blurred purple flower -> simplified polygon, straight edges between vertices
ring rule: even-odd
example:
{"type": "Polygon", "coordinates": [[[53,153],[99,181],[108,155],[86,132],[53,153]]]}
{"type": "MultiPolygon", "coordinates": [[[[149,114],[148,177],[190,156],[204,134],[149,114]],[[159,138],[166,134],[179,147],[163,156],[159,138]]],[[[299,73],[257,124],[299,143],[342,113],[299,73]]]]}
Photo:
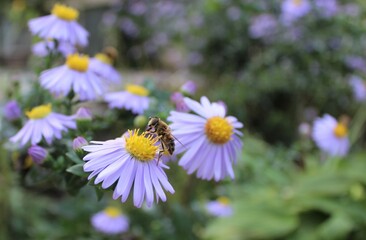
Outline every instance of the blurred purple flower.
{"type": "Polygon", "coordinates": [[[76,49],[73,45],[68,42],[59,42],[56,50],[55,42],[52,40],[45,40],[40,42],[36,43],[32,46],[32,53],[37,56],[42,57],[44,57],[48,55],[52,52],[57,52],[61,53],[64,57],[75,52],[77,50],[76,49]]]}
{"type": "Polygon", "coordinates": [[[318,147],[323,151],[328,154],[332,156],[345,156],[349,149],[348,129],[346,125],[342,122],[338,122],[335,118],[327,114],[326,114],[321,118],[317,118],[314,122],[312,135],[313,139],[318,147]]]}
{"type": "Polygon", "coordinates": [[[219,217],[228,217],[232,215],[233,214],[233,210],[231,206],[230,205],[230,200],[225,197],[221,197],[217,199],[218,200],[208,202],[206,205],[207,212],[214,216],[219,217]]]}
{"type": "Polygon", "coordinates": [[[123,215],[121,211],[117,208],[113,207],[107,207],[107,208],[100,212],[99,212],[92,216],[91,221],[92,226],[98,231],[103,233],[112,235],[115,234],[119,234],[125,232],[129,229],[129,222],[127,217],[123,215]]]}
{"type": "Polygon", "coordinates": [[[140,16],[144,14],[146,12],[147,8],[146,4],[143,2],[133,2],[131,6],[130,7],[130,11],[133,15],[140,16]]]}
{"type": "Polygon", "coordinates": [[[366,100],[366,81],[364,81],[361,77],[353,75],[353,76],[350,77],[349,82],[350,85],[353,91],[354,97],[357,101],[362,102],[366,100]]]}
{"type": "Polygon", "coordinates": [[[293,22],[309,13],[311,9],[311,5],[309,1],[307,0],[285,0],[282,2],[281,11],[282,9],[281,15],[281,19],[284,25],[291,25],[293,22]]]}
{"type": "Polygon", "coordinates": [[[181,86],[180,91],[181,91],[186,94],[190,95],[194,95],[195,94],[197,89],[197,85],[194,81],[190,80],[186,82],[181,86]]]}
{"type": "Polygon", "coordinates": [[[79,137],[74,138],[72,146],[75,151],[79,151],[82,150],[82,147],[88,145],[88,141],[83,137],[81,136],[77,136],[79,137]]]}
{"type": "Polygon", "coordinates": [[[174,103],[176,107],[176,111],[181,112],[188,112],[190,110],[186,104],[185,105],[184,99],[184,95],[182,93],[178,92],[173,92],[175,93],[172,93],[170,98],[173,103],[174,103]]]}
{"type": "Polygon", "coordinates": [[[202,63],[203,61],[203,59],[202,54],[201,54],[198,52],[190,52],[188,55],[188,60],[190,65],[194,66],[202,63]]]}
{"type": "Polygon", "coordinates": [[[320,14],[324,17],[327,18],[334,16],[338,12],[339,8],[337,1],[338,0],[315,0],[315,5],[320,14]]]}
{"type": "Polygon", "coordinates": [[[7,120],[12,121],[17,119],[21,117],[21,110],[17,102],[18,101],[13,100],[8,102],[7,102],[4,107],[4,115],[7,120]]]}
{"type": "Polygon", "coordinates": [[[311,136],[311,126],[310,124],[306,122],[302,122],[298,127],[298,131],[300,135],[307,138],[311,136]]]}
{"type": "Polygon", "coordinates": [[[253,38],[265,38],[269,37],[275,33],[277,28],[277,21],[275,17],[273,15],[269,14],[262,14],[253,18],[249,27],[249,35],[253,38]]]}
{"type": "Polygon", "coordinates": [[[114,25],[117,21],[117,17],[116,13],[112,12],[107,12],[105,13],[104,13],[102,17],[102,21],[105,26],[110,27],[114,25]]]}
{"type": "Polygon", "coordinates": [[[345,59],[345,64],[350,68],[354,70],[358,70],[361,71],[366,72],[366,62],[364,58],[359,56],[347,56],[345,59]]]}
{"type": "Polygon", "coordinates": [[[48,153],[46,149],[41,147],[37,145],[33,145],[29,148],[28,149],[28,155],[30,156],[34,163],[38,164],[42,164],[46,158],[48,154],[48,153]]]}
{"type": "Polygon", "coordinates": [[[62,135],[62,132],[66,132],[70,129],[76,129],[76,124],[73,116],[68,116],[61,114],[52,112],[52,108],[51,104],[46,104],[35,107],[30,111],[27,111],[26,114],[29,119],[24,125],[18,132],[17,134],[10,138],[10,141],[15,143],[20,141],[20,145],[23,146],[29,141],[34,145],[42,141],[42,138],[44,138],[48,144],[51,144],[54,138],[61,139],[62,135]]]}
{"type": "Polygon", "coordinates": [[[69,42],[73,45],[87,46],[88,42],[88,36],[89,34],[84,27],[83,27],[76,21],[80,13],[75,9],[62,4],[56,3],[53,8],[50,15],[40,17],[29,20],[28,23],[29,28],[33,35],[37,35],[41,38],[46,39],[50,38],[59,40],[61,42],[69,42]]]}
{"type": "Polygon", "coordinates": [[[91,120],[92,118],[92,114],[89,108],[84,107],[80,107],[77,111],[75,115],[76,119],[82,120],[86,119],[87,120],[91,120]]]}
{"type": "Polygon", "coordinates": [[[127,18],[122,18],[119,23],[120,29],[127,35],[131,37],[137,37],[140,33],[140,31],[135,23],[131,19],[127,18]]]}

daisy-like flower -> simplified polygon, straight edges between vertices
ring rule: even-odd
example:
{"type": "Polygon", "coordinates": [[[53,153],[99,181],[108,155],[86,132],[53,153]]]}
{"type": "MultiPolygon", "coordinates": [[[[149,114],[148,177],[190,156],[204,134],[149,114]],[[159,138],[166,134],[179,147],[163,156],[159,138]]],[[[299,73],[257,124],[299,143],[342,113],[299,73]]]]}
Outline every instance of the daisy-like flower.
{"type": "Polygon", "coordinates": [[[84,157],[85,162],[84,167],[84,172],[92,172],[88,178],[90,179],[95,177],[95,184],[101,183],[102,188],[106,189],[116,183],[113,195],[113,199],[118,199],[120,196],[122,203],[126,201],[129,195],[133,184],[133,202],[136,207],[141,207],[145,199],[148,207],[150,207],[156,196],[156,201],[161,200],[166,202],[166,197],[163,188],[170,193],[174,193],[174,189],[169,182],[163,168],[169,168],[160,161],[157,161],[157,154],[159,147],[157,144],[158,139],[151,136],[144,132],[140,135],[138,131],[130,131],[120,138],[106,141],[92,141],[92,145],[82,147],[86,152],[91,152],[84,157]]]}
{"type": "Polygon", "coordinates": [[[121,75],[120,74],[113,66],[113,60],[105,54],[103,53],[99,53],[94,56],[94,57],[90,59],[90,69],[99,75],[104,79],[113,83],[120,83],[121,79],[121,75]]]}
{"type": "Polygon", "coordinates": [[[71,44],[68,42],[59,42],[56,47],[56,45],[55,41],[51,40],[45,40],[35,44],[32,46],[32,50],[33,54],[40,57],[44,57],[48,55],[52,52],[57,52],[61,53],[64,56],[66,56],[75,52],[76,52],[76,48],[71,44]]]}
{"type": "Polygon", "coordinates": [[[89,65],[89,57],[85,55],[73,54],[68,55],[66,62],[64,65],[43,71],[40,77],[40,82],[42,87],[48,90],[55,95],[64,96],[68,95],[71,90],[78,94],[81,101],[89,100],[93,100],[104,93],[106,89],[106,87],[101,77],[91,70],[89,65]]]}
{"type": "Polygon", "coordinates": [[[55,39],[61,42],[68,42],[74,45],[86,46],[88,43],[88,32],[79,24],[76,21],[79,15],[78,10],[61,4],[55,4],[52,10],[50,15],[45,16],[32,19],[28,22],[29,29],[33,34],[38,36],[44,39],[55,39]]]}
{"type": "Polygon", "coordinates": [[[21,146],[25,145],[29,140],[33,146],[42,141],[42,136],[49,145],[54,138],[60,139],[62,136],[62,132],[65,132],[69,129],[76,129],[76,124],[74,120],[74,117],[52,112],[52,108],[51,104],[36,106],[32,110],[25,113],[29,119],[18,133],[14,136],[10,138],[10,142],[20,142],[21,146]]]}
{"type": "Polygon", "coordinates": [[[92,216],[91,221],[92,226],[98,231],[103,233],[112,235],[115,234],[119,234],[125,232],[129,229],[129,221],[127,217],[123,215],[121,211],[118,208],[110,206],[92,216]]]}
{"type": "Polygon", "coordinates": [[[202,179],[209,180],[214,179],[218,181],[224,178],[228,175],[233,179],[234,175],[232,164],[236,163],[238,154],[240,153],[242,146],[242,142],[240,138],[242,134],[238,129],[243,127],[243,124],[238,121],[235,117],[231,116],[225,117],[226,111],[223,105],[216,103],[212,103],[205,97],[201,97],[201,103],[195,101],[185,97],[184,100],[189,109],[196,113],[195,114],[172,111],[167,120],[172,122],[171,127],[173,135],[180,141],[176,143],[176,148],[175,153],[178,154],[186,150],[179,163],[190,175],[197,170],[197,177],[202,179]]]}
{"type": "Polygon", "coordinates": [[[282,19],[284,24],[287,25],[291,24],[293,22],[309,13],[311,9],[311,5],[309,1],[307,0],[284,0],[281,7],[282,11],[281,16],[282,19]]]}
{"type": "Polygon", "coordinates": [[[127,84],[125,90],[120,92],[107,93],[104,98],[106,102],[108,102],[110,108],[117,108],[121,109],[123,108],[129,110],[135,114],[142,114],[149,106],[150,100],[148,96],[149,94],[149,90],[139,85],[127,84]]]}
{"type": "Polygon", "coordinates": [[[323,151],[327,153],[332,156],[342,156],[346,155],[349,149],[348,128],[345,120],[338,121],[333,117],[327,114],[321,118],[317,118],[314,123],[312,135],[313,139],[318,147],[323,151]]]}
{"type": "Polygon", "coordinates": [[[364,81],[361,77],[353,75],[355,76],[351,76],[349,80],[349,83],[353,91],[354,98],[358,101],[361,102],[366,100],[366,81],[364,81]]]}
{"type": "Polygon", "coordinates": [[[17,101],[13,100],[11,101],[10,101],[5,104],[3,112],[6,119],[10,121],[12,121],[20,118],[21,116],[21,110],[17,101]]]}
{"type": "Polygon", "coordinates": [[[219,197],[217,200],[208,202],[206,205],[206,209],[208,212],[210,214],[214,216],[221,217],[227,217],[232,215],[233,214],[233,210],[231,206],[230,205],[230,200],[226,197],[219,197]]]}

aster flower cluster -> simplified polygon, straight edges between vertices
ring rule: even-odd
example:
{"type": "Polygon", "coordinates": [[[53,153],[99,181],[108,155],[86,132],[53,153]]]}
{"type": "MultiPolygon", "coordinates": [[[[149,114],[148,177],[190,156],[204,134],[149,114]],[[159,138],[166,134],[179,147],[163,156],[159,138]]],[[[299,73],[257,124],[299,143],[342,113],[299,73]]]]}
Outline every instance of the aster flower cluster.
{"type": "MultiPolygon", "coordinates": [[[[75,21],[79,14],[77,10],[66,5],[56,4],[53,8],[50,15],[30,20],[28,25],[33,35],[43,38],[43,42],[39,43],[33,47],[35,54],[52,62],[47,65],[52,66],[53,54],[57,51],[61,52],[60,59],[64,61],[63,65],[41,70],[38,81],[34,83],[36,91],[33,99],[28,104],[22,100],[9,102],[4,110],[5,116],[10,122],[23,124],[18,131],[8,139],[21,151],[26,152],[27,158],[38,167],[61,173],[70,173],[88,180],[97,188],[113,191],[111,198],[115,200],[119,199],[123,203],[130,199],[135,207],[140,208],[145,205],[149,207],[160,201],[165,202],[175,190],[166,173],[169,169],[168,164],[175,163],[176,158],[189,175],[195,173],[197,177],[204,180],[213,180],[217,182],[228,177],[234,179],[234,165],[241,155],[242,142],[240,129],[244,126],[235,117],[226,115],[227,107],[221,102],[210,102],[207,97],[202,97],[199,103],[193,99],[198,85],[193,81],[186,81],[166,102],[165,109],[158,105],[157,96],[159,92],[153,87],[132,82],[124,84],[124,90],[108,92],[111,85],[117,86],[121,80],[120,73],[112,66],[117,54],[115,50],[109,47],[92,58],[75,50],[87,45],[88,32],[75,21]],[[93,140],[93,128],[102,127],[100,118],[95,109],[96,100],[106,103],[111,113],[103,113],[116,122],[118,114],[137,116],[134,122],[139,126],[117,131],[114,139],[99,141],[93,140]],[[167,124],[163,118],[156,117],[158,125],[149,125],[146,112],[154,113],[166,110],[167,124]]],[[[109,207],[92,217],[91,223],[97,231],[109,234],[117,234],[128,230],[128,221],[117,208],[109,207]]]]}

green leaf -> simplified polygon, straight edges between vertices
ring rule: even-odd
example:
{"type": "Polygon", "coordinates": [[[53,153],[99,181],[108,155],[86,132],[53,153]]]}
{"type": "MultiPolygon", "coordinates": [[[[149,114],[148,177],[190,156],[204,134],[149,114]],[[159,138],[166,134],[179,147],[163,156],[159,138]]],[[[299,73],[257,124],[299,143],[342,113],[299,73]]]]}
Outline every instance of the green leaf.
{"type": "Polygon", "coordinates": [[[81,177],[85,177],[89,175],[88,174],[84,172],[83,167],[84,163],[79,163],[81,164],[74,165],[66,169],[66,171],[73,174],[81,177]]]}
{"type": "Polygon", "coordinates": [[[80,164],[84,162],[79,158],[75,152],[67,152],[66,155],[70,160],[77,164],[80,164]]]}

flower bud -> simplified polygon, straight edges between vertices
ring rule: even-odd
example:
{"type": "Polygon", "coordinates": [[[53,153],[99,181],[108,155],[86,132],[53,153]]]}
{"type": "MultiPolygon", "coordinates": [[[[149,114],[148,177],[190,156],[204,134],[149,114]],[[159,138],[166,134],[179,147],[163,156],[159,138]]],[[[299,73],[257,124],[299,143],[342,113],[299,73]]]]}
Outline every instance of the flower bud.
{"type": "Polygon", "coordinates": [[[81,136],[76,137],[73,141],[73,144],[72,145],[74,150],[77,152],[83,151],[82,148],[84,146],[88,145],[88,144],[87,140],[83,137],[81,136]]]}
{"type": "Polygon", "coordinates": [[[190,95],[194,95],[197,89],[197,87],[196,83],[190,80],[186,82],[181,86],[180,91],[185,94],[190,95]]]}
{"type": "Polygon", "coordinates": [[[46,149],[41,147],[37,145],[33,145],[28,149],[28,153],[31,158],[32,159],[34,163],[38,164],[42,164],[47,157],[48,153],[46,149]]]}
{"type": "Polygon", "coordinates": [[[77,127],[81,132],[85,132],[89,129],[91,124],[92,116],[90,109],[82,107],[80,107],[76,113],[75,115],[76,119],[77,127]]]}
{"type": "Polygon", "coordinates": [[[4,107],[4,115],[7,120],[12,121],[17,119],[20,118],[21,114],[21,110],[17,102],[18,101],[13,100],[6,103],[6,105],[4,107]]]}
{"type": "Polygon", "coordinates": [[[139,115],[134,118],[134,122],[133,123],[135,127],[140,128],[145,128],[147,124],[148,120],[146,116],[142,115],[139,115]]]}

